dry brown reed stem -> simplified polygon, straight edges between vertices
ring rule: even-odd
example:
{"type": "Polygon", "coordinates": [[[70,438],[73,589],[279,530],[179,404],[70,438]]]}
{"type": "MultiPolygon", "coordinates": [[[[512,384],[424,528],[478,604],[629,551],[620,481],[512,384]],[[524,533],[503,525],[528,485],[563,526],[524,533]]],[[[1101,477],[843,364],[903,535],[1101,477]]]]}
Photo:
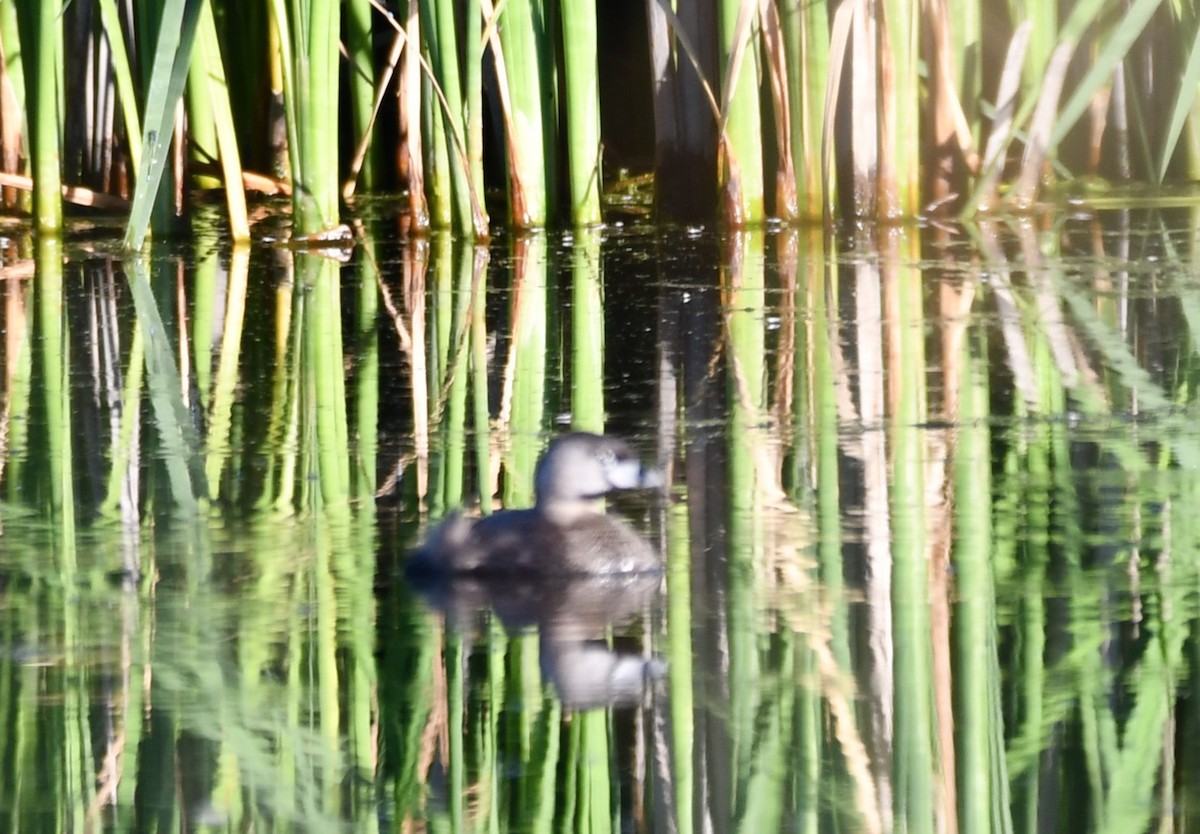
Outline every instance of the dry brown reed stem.
{"type": "Polygon", "coordinates": [[[997,91],[995,115],[982,162],[981,179],[976,188],[976,208],[983,213],[993,209],[998,201],[997,187],[1003,170],[1003,156],[1009,144],[1013,129],[1013,121],[1020,87],[1021,73],[1032,30],[1032,21],[1025,21],[1015,31],[1009,45],[997,91]]]}
{"type": "Polygon", "coordinates": [[[521,158],[522,150],[516,140],[517,132],[513,120],[513,109],[509,92],[509,83],[506,62],[496,26],[498,13],[490,0],[481,0],[481,9],[485,17],[484,35],[491,48],[497,81],[497,93],[504,122],[506,138],[505,151],[508,160],[510,175],[509,180],[510,218],[517,227],[526,228],[532,225],[525,183],[515,172],[525,171],[527,167],[521,158]]]}
{"type": "Polygon", "coordinates": [[[408,16],[405,22],[406,43],[408,47],[404,52],[398,91],[400,131],[402,138],[400,144],[400,166],[407,182],[409,211],[414,229],[427,231],[431,225],[425,191],[424,155],[422,145],[420,73],[420,31],[419,2],[408,2],[408,16]]]}
{"type": "MultiPolygon", "coordinates": [[[[127,212],[130,207],[130,203],[124,199],[80,186],[62,185],[62,198],[73,204],[78,205],[127,212]]],[[[0,186],[15,188],[24,191],[33,191],[33,182],[31,178],[26,176],[4,172],[0,172],[0,186]]]]}
{"type": "Polygon", "coordinates": [[[773,106],[777,161],[774,215],[785,220],[792,220],[799,217],[799,203],[796,188],[795,164],[792,152],[792,106],[788,93],[786,57],[780,25],[778,5],[770,0],[761,0],[760,17],[762,24],[762,35],[773,106]]]}
{"type": "Polygon", "coordinates": [[[1009,202],[1020,211],[1032,207],[1040,183],[1047,154],[1050,135],[1057,117],[1059,99],[1075,44],[1069,40],[1058,45],[1051,56],[1042,81],[1041,91],[1029,126],[1025,152],[1020,173],[1008,197],[1009,202]]]}

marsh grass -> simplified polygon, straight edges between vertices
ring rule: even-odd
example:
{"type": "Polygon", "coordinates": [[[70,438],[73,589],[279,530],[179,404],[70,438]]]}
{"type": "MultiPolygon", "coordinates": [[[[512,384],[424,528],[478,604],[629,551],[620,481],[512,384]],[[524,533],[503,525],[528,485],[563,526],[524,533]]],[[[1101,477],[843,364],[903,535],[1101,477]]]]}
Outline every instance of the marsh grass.
{"type": "Polygon", "coordinates": [[[8,183],[35,189],[35,223],[46,232],[61,228],[62,197],[95,205],[112,196],[132,200],[126,245],[139,248],[155,205],[176,201],[153,222],[157,235],[172,233],[174,211],[187,210],[186,192],[224,182],[232,234],[246,238],[242,159],[272,180],[282,175],[290,186],[298,237],[338,228],[343,199],[407,187],[414,228],[445,227],[482,239],[493,214],[517,228],[600,223],[606,146],[622,144],[631,127],[598,122],[602,96],[623,104],[631,84],[651,87],[654,160],[659,217],[755,225],[770,217],[793,221],[853,217],[898,220],[919,215],[1031,209],[1047,198],[1047,185],[1084,177],[1161,183],[1197,170],[1196,93],[1200,72],[1200,12],[1189,2],[1086,0],[1060,12],[1047,3],[860,2],[714,2],[673,10],[665,0],[649,3],[649,22],[627,21],[646,37],[650,77],[598,74],[608,44],[596,23],[596,8],[531,0],[455,4],[273,0],[267,13],[222,0],[167,0],[146,6],[97,0],[98,15],[29,0],[0,9],[5,66],[2,153],[8,183]],[[191,160],[190,178],[174,183],[182,148],[191,160]],[[485,187],[505,182],[503,205],[485,187]],[[188,118],[177,117],[187,81],[188,118]],[[82,100],[113,103],[84,108],[65,105],[82,100]],[[100,59],[86,72],[80,63],[91,53],[100,59]],[[71,162],[63,162],[62,137],[67,137],[71,162]],[[86,153],[74,137],[90,137],[86,153]]]}

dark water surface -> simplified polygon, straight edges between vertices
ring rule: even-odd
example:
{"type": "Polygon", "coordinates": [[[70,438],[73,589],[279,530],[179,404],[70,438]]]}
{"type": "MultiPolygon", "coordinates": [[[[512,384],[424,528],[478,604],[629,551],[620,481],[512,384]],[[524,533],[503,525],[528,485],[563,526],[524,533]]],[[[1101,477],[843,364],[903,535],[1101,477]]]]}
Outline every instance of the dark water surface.
{"type": "Polygon", "coordinates": [[[3,393],[0,421],[0,831],[975,832],[1169,831],[1200,825],[1200,408],[1200,295],[1195,216],[1179,211],[828,235],[779,229],[720,238],[702,230],[633,228],[493,241],[488,247],[397,239],[393,220],[369,220],[347,264],[262,243],[243,252],[206,240],[124,263],[95,241],[8,245],[0,275],[3,393]],[[410,586],[401,567],[407,554],[450,508],[479,513],[531,505],[533,466],[550,437],[574,428],[619,433],[666,473],[666,486],[608,502],[663,553],[664,575],[566,581],[463,581],[410,586]]]}

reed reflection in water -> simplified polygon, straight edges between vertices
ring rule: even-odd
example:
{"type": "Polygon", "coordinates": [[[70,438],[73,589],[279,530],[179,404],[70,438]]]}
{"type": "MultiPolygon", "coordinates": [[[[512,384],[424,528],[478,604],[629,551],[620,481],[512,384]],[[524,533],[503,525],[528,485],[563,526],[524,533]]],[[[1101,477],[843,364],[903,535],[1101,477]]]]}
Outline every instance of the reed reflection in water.
{"type": "Polygon", "coordinates": [[[1196,329],[1200,327],[1189,217],[1114,213],[1110,221],[992,221],[968,229],[882,230],[843,240],[815,231],[742,232],[722,239],[668,230],[525,237],[463,248],[443,237],[399,242],[368,221],[350,263],[273,248],[222,250],[199,242],[187,260],[167,251],[134,263],[51,243],[5,249],[0,467],[0,826],[22,831],[217,827],[382,830],[1132,831],[1189,824],[1197,761],[1194,632],[1197,627],[1196,329]],[[665,576],[641,588],[504,584],[436,592],[424,601],[401,578],[403,560],[428,529],[454,507],[481,514],[532,503],[534,464],[550,437],[572,429],[618,433],[665,469],[666,493],[609,501],[663,556],[665,576]]]}

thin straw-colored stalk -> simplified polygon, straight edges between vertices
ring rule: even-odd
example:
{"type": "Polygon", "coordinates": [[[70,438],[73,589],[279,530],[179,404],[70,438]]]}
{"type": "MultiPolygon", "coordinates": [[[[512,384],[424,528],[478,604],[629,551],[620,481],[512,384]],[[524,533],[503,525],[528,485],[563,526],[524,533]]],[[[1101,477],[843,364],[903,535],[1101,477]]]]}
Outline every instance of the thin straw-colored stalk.
{"type": "Polygon", "coordinates": [[[20,173],[18,161],[28,145],[27,126],[25,118],[27,93],[23,54],[20,45],[19,25],[15,2],[0,3],[0,46],[3,50],[4,72],[2,82],[5,87],[2,114],[4,118],[3,137],[4,170],[11,173],[20,173]]]}
{"type": "Polygon", "coordinates": [[[34,188],[34,207],[37,230],[49,234],[57,234],[62,226],[61,174],[59,136],[60,88],[59,84],[61,31],[61,19],[57,4],[40,0],[15,0],[26,85],[26,112],[34,188]]]}
{"type": "Polygon", "coordinates": [[[407,176],[408,206],[413,225],[417,229],[427,229],[430,224],[429,211],[425,193],[425,168],[422,135],[422,76],[420,64],[421,39],[420,4],[415,1],[408,4],[408,15],[404,23],[404,33],[407,45],[403,53],[400,71],[398,99],[400,112],[401,146],[401,168],[407,176]]]}
{"type": "Polygon", "coordinates": [[[878,31],[880,40],[879,75],[879,216],[885,220],[914,217],[918,212],[920,193],[920,160],[918,95],[921,83],[918,73],[919,56],[917,43],[921,25],[918,15],[920,4],[914,0],[883,0],[879,7],[884,13],[878,31]]]}
{"type": "Polygon", "coordinates": [[[584,0],[567,0],[562,6],[564,85],[564,102],[566,110],[566,136],[572,224],[578,227],[599,223],[601,219],[600,193],[601,189],[601,145],[596,13],[595,3],[584,0]]]}
{"type": "Polygon", "coordinates": [[[758,52],[754,38],[759,27],[757,4],[738,0],[720,0],[718,8],[722,94],[722,122],[725,129],[721,132],[719,183],[722,213],[726,222],[735,228],[760,222],[765,217],[760,107],[757,94],[757,81],[760,72],[758,52]]]}
{"type": "Polygon", "coordinates": [[[115,0],[97,0],[101,21],[109,46],[114,79],[116,83],[130,160],[135,171],[140,170],[142,132],[138,112],[138,99],[134,92],[133,73],[115,0]]]}

